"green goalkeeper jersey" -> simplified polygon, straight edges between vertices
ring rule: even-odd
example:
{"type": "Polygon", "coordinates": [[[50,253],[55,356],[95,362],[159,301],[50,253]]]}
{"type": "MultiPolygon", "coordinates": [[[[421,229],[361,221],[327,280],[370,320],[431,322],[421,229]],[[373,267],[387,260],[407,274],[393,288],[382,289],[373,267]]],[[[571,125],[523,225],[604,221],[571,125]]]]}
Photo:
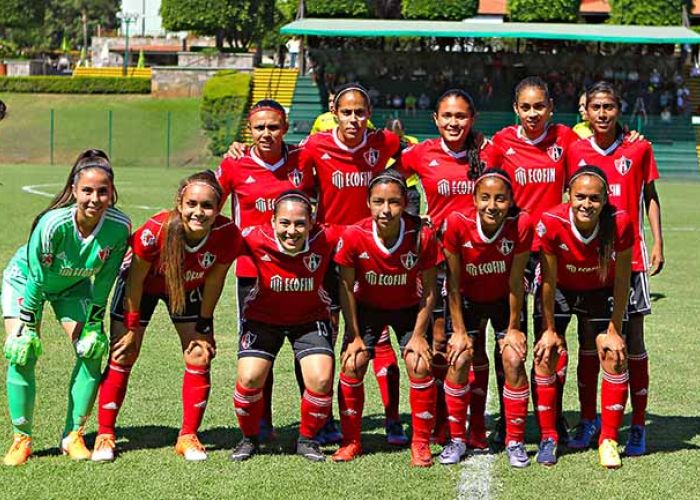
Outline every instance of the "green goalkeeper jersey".
{"type": "Polygon", "coordinates": [[[31,235],[28,243],[20,248],[11,260],[9,267],[22,275],[15,278],[26,279],[22,308],[35,314],[39,313],[44,301],[60,294],[86,279],[93,279],[92,296],[87,298],[93,305],[106,306],[106,302],[127,248],[131,229],[130,218],[113,206],[107,209],[101,220],[89,236],[83,237],[79,232],[75,218],[77,207],[73,206],[52,210],[43,215],[31,235]]]}

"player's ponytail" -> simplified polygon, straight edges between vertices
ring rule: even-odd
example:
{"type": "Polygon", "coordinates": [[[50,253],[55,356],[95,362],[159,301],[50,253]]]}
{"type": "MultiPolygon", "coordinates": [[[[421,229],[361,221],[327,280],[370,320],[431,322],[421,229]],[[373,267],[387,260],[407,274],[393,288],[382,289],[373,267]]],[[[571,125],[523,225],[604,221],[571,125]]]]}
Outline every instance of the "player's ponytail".
{"type": "Polygon", "coordinates": [[[74,204],[76,200],[73,194],[73,187],[79,180],[83,172],[92,169],[99,169],[107,173],[111,183],[112,191],[111,207],[117,203],[118,197],[117,191],[114,182],[114,173],[108,156],[104,151],[97,149],[87,149],[79,154],[70,171],[68,177],[62,190],[55,195],[49,206],[36,216],[31,227],[30,236],[43,215],[52,210],[66,207],[74,204]]]}
{"type": "Polygon", "coordinates": [[[210,187],[217,197],[215,206],[219,207],[222,197],[222,190],[213,172],[207,170],[192,175],[181,181],[175,200],[175,208],[169,212],[163,228],[164,233],[163,237],[164,243],[161,255],[161,266],[160,271],[164,275],[171,313],[180,314],[184,312],[185,308],[184,266],[185,256],[186,236],[180,208],[183,197],[188,187],[194,184],[202,184],[210,187]]]}
{"type": "MultiPolygon", "coordinates": [[[[485,139],[481,133],[477,131],[472,127],[467,136],[463,147],[469,164],[468,179],[474,181],[480,176],[483,170],[483,163],[480,158],[480,152],[485,139]]],[[[463,90],[459,89],[450,89],[441,95],[436,104],[435,113],[437,116],[441,103],[445,100],[452,97],[462,99],[467,103],[473,118],[477,113],[477,109],[474,100],[470,94],[463,90]]]]}

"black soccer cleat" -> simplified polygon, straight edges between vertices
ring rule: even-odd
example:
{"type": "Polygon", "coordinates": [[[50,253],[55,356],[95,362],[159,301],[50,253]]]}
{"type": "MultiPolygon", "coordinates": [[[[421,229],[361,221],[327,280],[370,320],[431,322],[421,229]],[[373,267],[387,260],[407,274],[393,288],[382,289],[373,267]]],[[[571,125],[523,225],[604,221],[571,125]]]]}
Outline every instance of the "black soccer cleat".
{"type": "Polygon", "coordinates": [[[250,458],[259,451],[259,446],[257,437],[243,437],[233,450],[229,457],[230,461],[238,462],[246,460],[250,458]]]}
{"type": "Polygon", "coordinates": [[[302,456],[313,462],[321,462],[326,460],[326,457],[320,449],[320,445],[317,441],[307,438],[299,437],[297,441],[296,454],[302,456]]]}

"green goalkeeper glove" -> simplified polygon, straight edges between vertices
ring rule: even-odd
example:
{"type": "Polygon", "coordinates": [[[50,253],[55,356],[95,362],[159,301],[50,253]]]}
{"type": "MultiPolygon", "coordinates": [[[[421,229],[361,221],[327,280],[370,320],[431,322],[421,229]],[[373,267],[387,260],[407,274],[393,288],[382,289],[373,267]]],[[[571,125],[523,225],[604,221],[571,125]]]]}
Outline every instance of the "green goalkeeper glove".
{"type": "Polygon", "coordinates": [[[109,343],[107,338],[103,330],[103,323],[101,322],[86,323],[83,328],[79,338],[75,343],[75,348],[79,357],[91,359],[99,359],[108,351],[109,343]]]}
{"type": "Polygon", "coordinates": [[[42,354],[43,350],[41,341],[35,329],[28,326],[22,322],[18,326],[7,338],[4,345],[4,356],[12,363],[23,367],[27,362],[32,351],[36,359],[42,354]]]}

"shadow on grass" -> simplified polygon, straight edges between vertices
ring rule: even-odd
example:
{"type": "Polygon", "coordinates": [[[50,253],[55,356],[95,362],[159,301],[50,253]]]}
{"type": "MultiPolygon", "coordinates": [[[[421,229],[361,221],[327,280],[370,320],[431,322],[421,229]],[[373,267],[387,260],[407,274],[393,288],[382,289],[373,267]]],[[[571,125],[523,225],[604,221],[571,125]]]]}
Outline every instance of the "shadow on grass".
{"type": "Polygon", "coordinates": [[[651,302],[657,302],[666,298],[666,296],[665,294],[656,292],[657,293],[652,292],[651,294],[650,292],[650,298],[651,302]]]}

